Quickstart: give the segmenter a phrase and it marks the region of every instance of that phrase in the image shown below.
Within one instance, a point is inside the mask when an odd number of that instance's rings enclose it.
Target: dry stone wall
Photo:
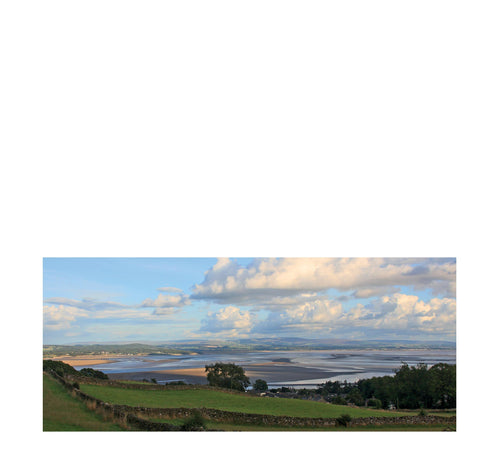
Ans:
[[[255,394],[234,390],[206,385],[197,385],[193,384],[179,385],[171,384],[173,385],[136,383],[132,381],[128,382],[109,379],[90,379],[87,377],[72,375],[68,375],[66,380],[82,383],[87,383],[91,382],[93,385],[108,386],[133,389],[150,390],[154,391],[171,390],[209,390],[230,393],[236,393],[242,395],[255,397]]]

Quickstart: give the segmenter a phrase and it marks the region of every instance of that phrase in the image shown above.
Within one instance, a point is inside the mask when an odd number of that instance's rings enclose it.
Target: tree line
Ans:
[[[374,377],[357,381],[352,383],[335,381],[330,381],[318,385],[316,389],[296,389],[288,387],[268,390],[272,392],[286,394],[299,398],[305,398],[320,394],[327,401],[337,404],[345,404],[350,403],[360,406],[367,405],[376,408],[419,409],[443,409],[456,408],[456,365],[441,363],[429,367],[425,364],[420,364],[411,367],[404,362],[393,376]],[[246,375],[243,368],[233,364],[216,363],[205,367],[207,374],[207,380],[209,385],[243,391],[250,385],[250,381]],[[259,379],[253,382],[253,391],[268,391],[267,381]]]
[[[443,409],[456,408],[456,364],[439,363],[430,367],[425,364],[420,364],[411,367],[405,363],[395,371],[395,376],[386,376],[363,379],[353,383],[328,382],[319,385],[315,392],[320,394],[334,403],[351,403],[362,406],[366,403],[370,406],[387,409],[393,407],[398,409],[439,408]]]

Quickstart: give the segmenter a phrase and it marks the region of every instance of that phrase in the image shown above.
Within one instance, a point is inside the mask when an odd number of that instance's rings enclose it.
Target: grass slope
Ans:
[[[60,384],[45,374],[43,376],[43,431],[119,431],[123,430],[120,426],[103,420],[96,414],[88,409],[79,401],[70,396]]]
[[[154,391],[102,386],[87,384],[81,384],[81,390],[94,397],[109,403],[126,405],[135,407],[170,408],[182,407],[187,408],[198,408],[203,407],[235,412],[260,414],[318,418],[323,417],[336,417],[345,413],[355,417],[384,416],[389,417],[407,415],[416,413],[407,413],[359,408],[302,400],[251,397],[244,395],[200,389],[168,390],[162,390]]]

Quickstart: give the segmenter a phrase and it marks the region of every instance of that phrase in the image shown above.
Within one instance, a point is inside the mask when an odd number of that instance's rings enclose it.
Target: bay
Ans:
[[[395,370],[405,363],[412,366],[422,363],[431,366],[438,363],[456,364],[456,350],[402,349],[391,350],[321,350],[299,351],[256,351],[252,352],[212,351],[189,355],[164,355],[130,356],[117,358],[115,362],[88,366],[108,374],[110,378],[123,378],[125,373],[133,380],[138,380],[145,374],[155,373],[155,377],[159,383],[181,380],[192,383],[193,379],[182,374],[183,370],[201,368],[216,362],[234,363],[243,366],[252,383],[257,377],[266,380],[270,388],[285,386],[310,388],[327,381],[354,382],[361,379],[377,376],[394,375]],[[169,374],[168,371],[176,371],[175,375]],[[203,383],[200,376],[197,383]]]

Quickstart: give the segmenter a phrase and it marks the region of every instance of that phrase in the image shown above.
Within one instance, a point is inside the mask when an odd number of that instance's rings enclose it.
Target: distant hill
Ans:
[[[115,354],[124,355],[142,355],[146,354],[151,355],[155,354],[164,355],[182,354],[189,353],[178,348],[165,347],[164,345],[159,346],[135,343],[129,344],[122,344],[117,343],[113,344],[86,344],[64,345],[43,345],[43,355],[45,358],[50,357],[54,357],[68,355],[74,356],[83,355],[111,355]]]
[[[88,344],[60,345],[43,345],[43,354],[44,358],[68,355],[74,356],[81,355],[117,354],[126,355],[164,355],[185,354],[212,351],[247,351],[270,350],[300,350],[379,349],[431,349],[435,350],[444,349],[452,350],[456,349],[456,343],[447,341],[416,341],[404,340],[398,341],[378,340],[357,341],[336,339],[324,339],[314,340],[302,338],[263,338],[260,339],[218,340],[188,341],[174,341],[163,343],[146,344],[142,343],[124,343]]]

